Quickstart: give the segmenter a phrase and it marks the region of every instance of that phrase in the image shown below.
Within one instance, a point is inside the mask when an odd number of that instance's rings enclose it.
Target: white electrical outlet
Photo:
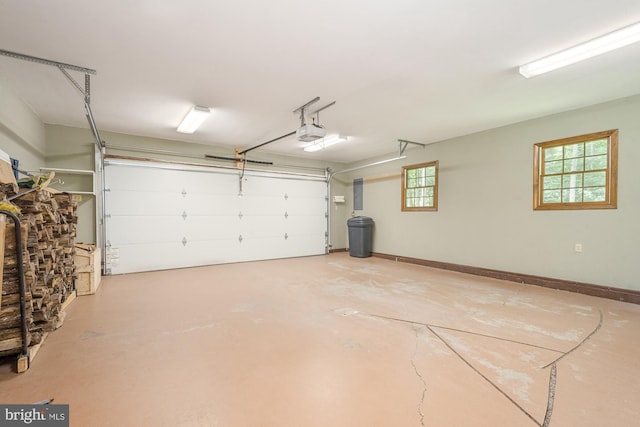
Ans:
[[[575,252],[580,253],[583,251],[583,247],[582,244],[578,243],[576,243],[575,246]]]

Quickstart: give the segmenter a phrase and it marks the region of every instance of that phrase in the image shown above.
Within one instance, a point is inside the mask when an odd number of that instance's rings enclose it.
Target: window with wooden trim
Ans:
[[[402,211],[436,211],[438,199],[438,161],[407,166],[402,167]]]
[[[535,210],[605,209],[617,208],[617,167],[618,129],[534,144],[534,173],[533,202]]]

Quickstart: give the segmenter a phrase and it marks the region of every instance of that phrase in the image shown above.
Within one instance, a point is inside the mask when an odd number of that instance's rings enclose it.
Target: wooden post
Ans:
[[[30,359],[28,355],[22,355],[18,357],[17,362],[16,369],[18,373],[22,373],[28,370],[30,366]]]
[[[6,215],[0,213],[0,260],[2,261],[0,264],[0,307],[2,304],[2,291],[3,283],[2,276],[3,278],[4,258],[5,249],[6,227]]]
[[[242,169],[243,167],[242,155],[240,153],[242,150],[242,148],[235,148],[235,152],[236,162],[235,162],[237,170],[238,169]]]

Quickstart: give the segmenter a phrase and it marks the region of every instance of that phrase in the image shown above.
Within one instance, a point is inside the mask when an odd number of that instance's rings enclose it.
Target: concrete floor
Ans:
[[[357,259],[343,253],[316,257],[227,265],[107,277],[95,296],[80,297],[68,307],[65,326],[50,335],[28,372],[20,375],[11,372],[12,363],[0,364],[0,403],[30,403],[53,397],[56,403],[69,403],[71,426],[298,426],[475,426],[628,426],[640,424],[640,306],[373,258]]]

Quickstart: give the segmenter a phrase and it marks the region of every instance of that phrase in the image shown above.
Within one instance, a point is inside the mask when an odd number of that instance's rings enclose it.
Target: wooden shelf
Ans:
[[[58,185],[54,184],[53,183],[52,188],[72,194],[87,195],[95,195],[95,172],[91,170],[68,169],[64,168],[57,168],[41,167],[40,172],[55,172],[55,176],[63,179],[63,183]],[[90,183],[82,181],[81,176],[90,177]],[[67,183],[65,184],[65,175]],[[85,181],[89,180],[85,178]]]

